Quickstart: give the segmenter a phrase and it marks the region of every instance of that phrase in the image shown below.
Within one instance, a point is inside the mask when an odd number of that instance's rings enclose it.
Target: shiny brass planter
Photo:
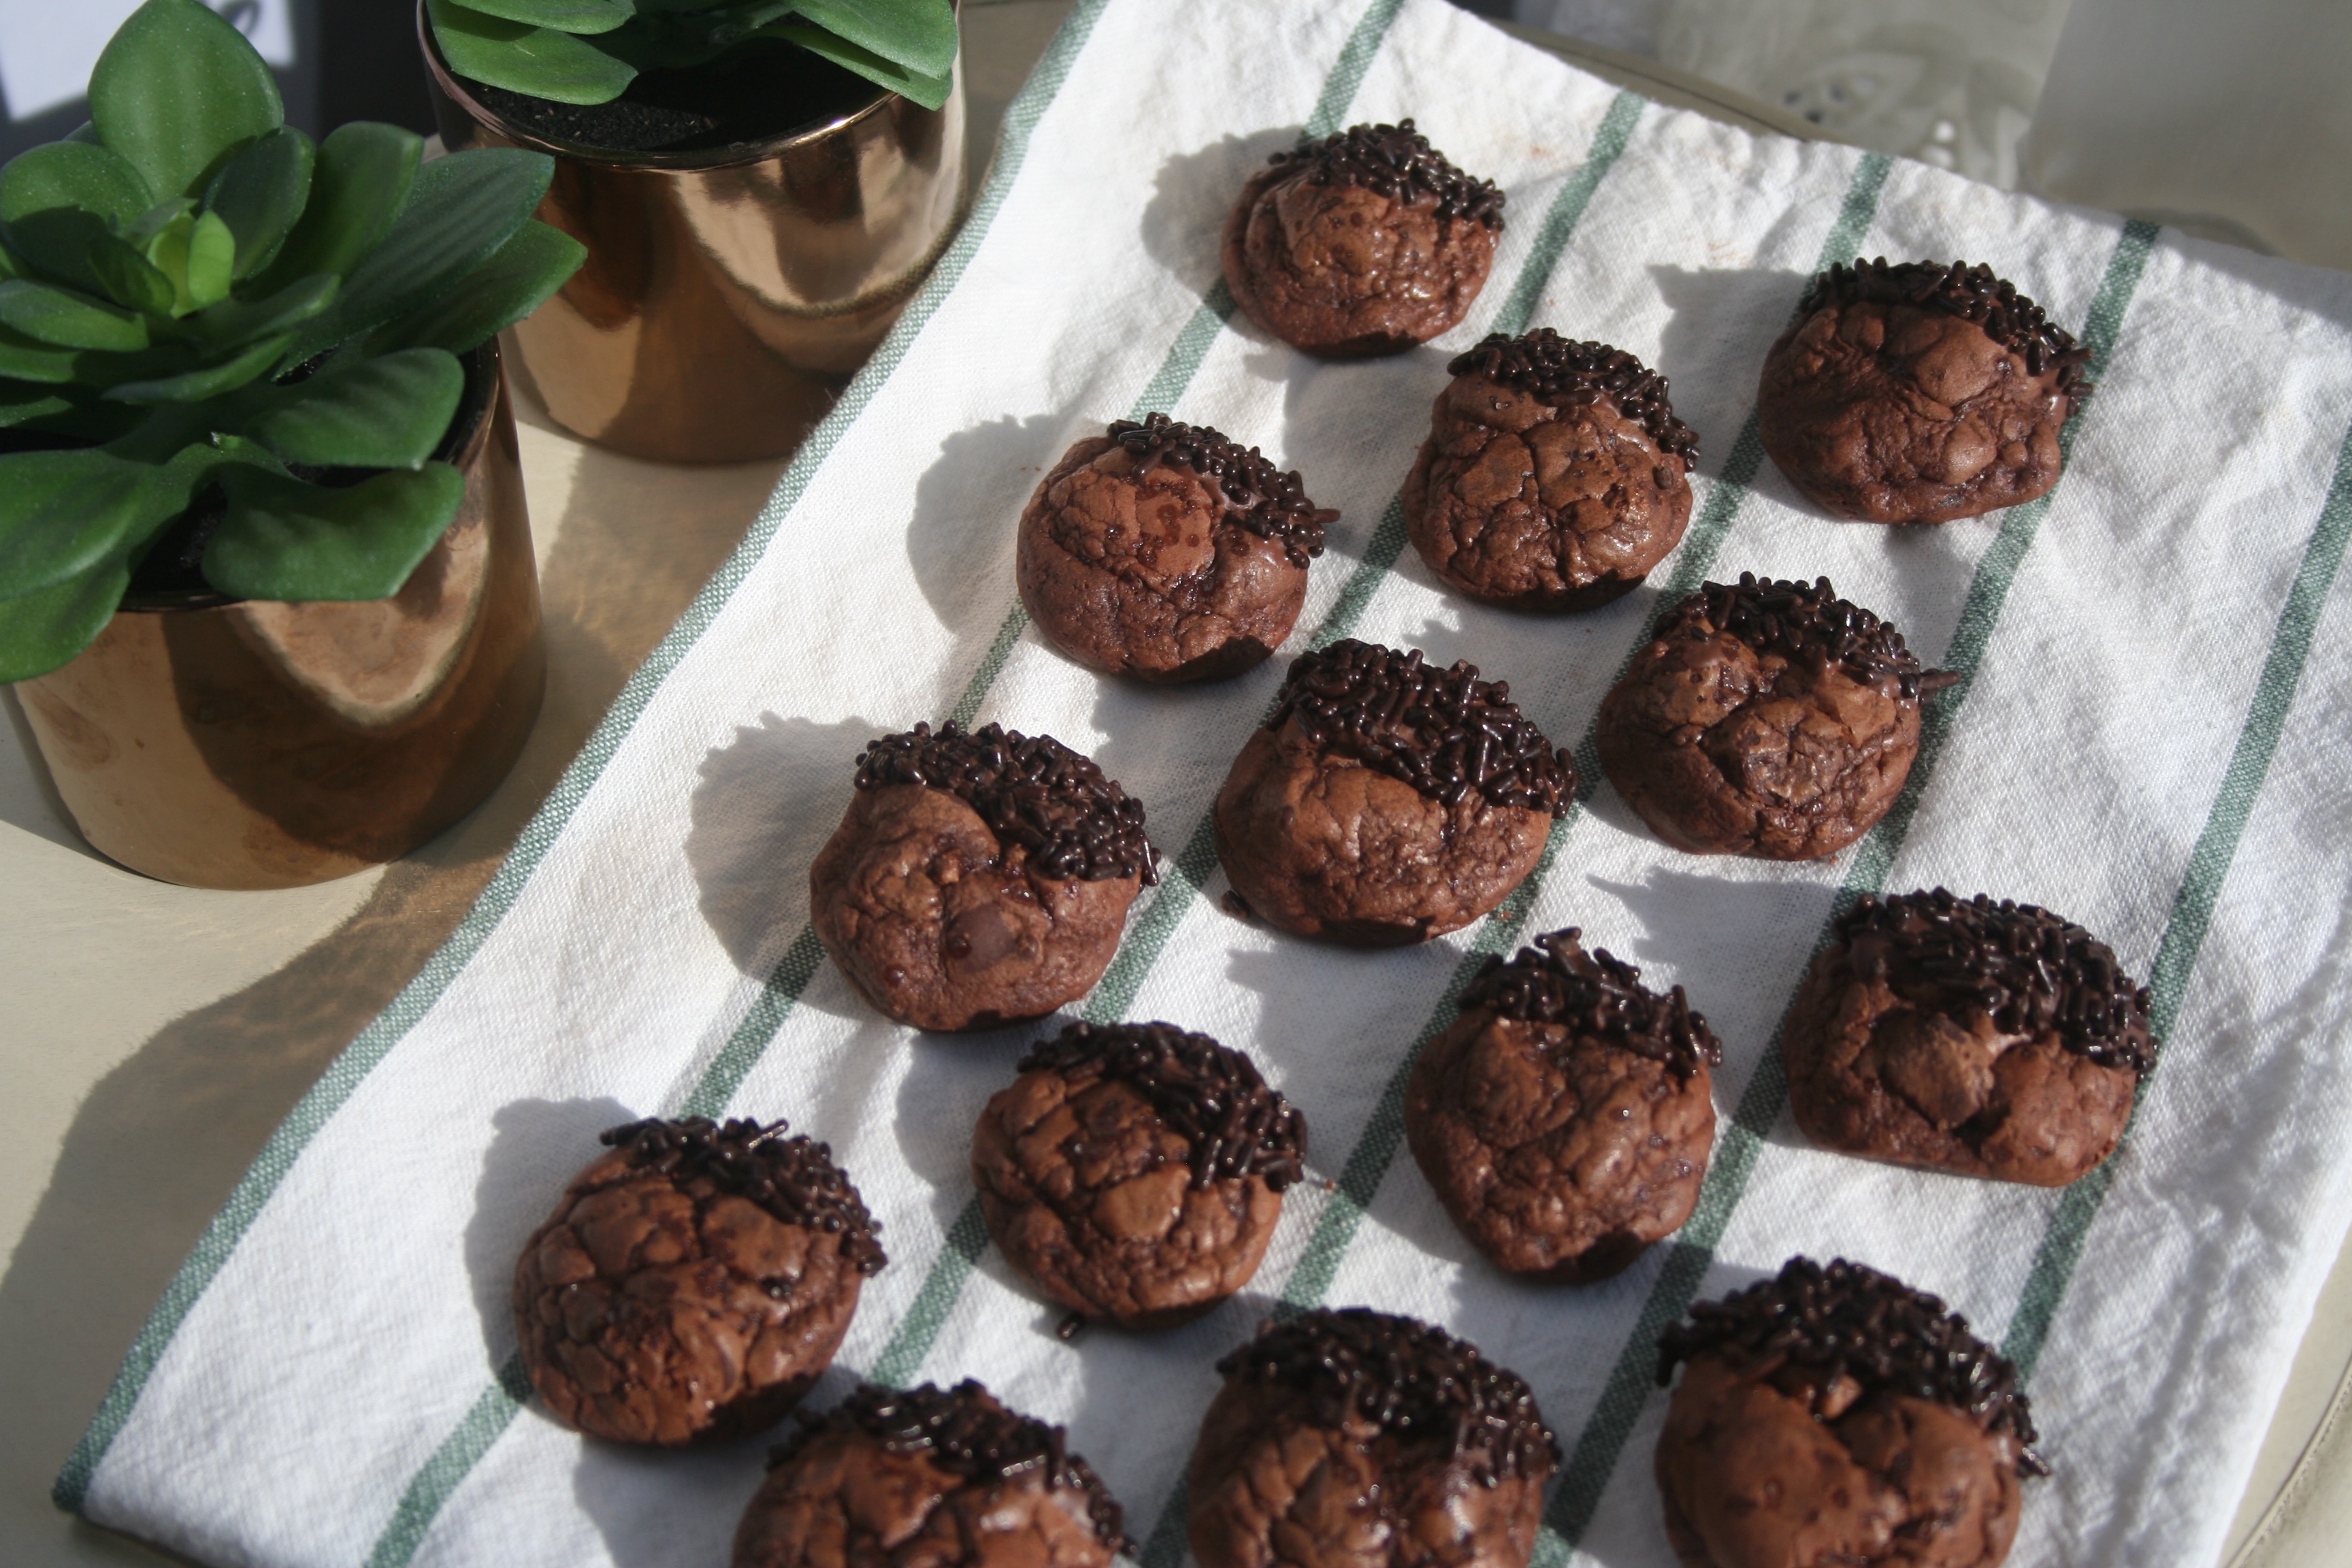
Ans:
[[[58,790],[83,837],[115,861],[163,880],[218,889],[280,888],[329,880],[399,857],[448,826],[490,794],[519,755],[539,710],[546,676],[537,576],[512,422],[495,343],[473,357],[460,417],[474,423],[453,460],[467,480],[459,516],[393,599],[352,603],[215,602],[194,607],[139,608],[130,600],[90,647],[64,667],[15,688]]]
[[[509,123],[472,96],[443,61],[420,2],[417,26],[440,132],[448,149],[513,145],[554,154],[557,173],[537,216],[588,246],[588,260],[561,292],[512,331],[522,365],[553,418],[584,437],[629,455],[687,463],[744,460],[791,452],[895,321],[952,235],[962,196],[964,100],[961,62],[948,103],[933,111],[878,89],[864,108],[752,145],[695,153],[621,153],[551,139]]]

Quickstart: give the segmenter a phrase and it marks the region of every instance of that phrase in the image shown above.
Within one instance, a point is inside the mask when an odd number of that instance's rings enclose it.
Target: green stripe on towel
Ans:
[[[1601,777],[1592,732],[1589,730],[1575,750],[1581,786],[1576,809],[1555,823],[1538,866],[1474,937],[1428,1018],[1390,1076],[1276,1302],[1276,1317],[1284,1320],[1320,1305],[1402,1140],[1402,1100],[1412,1064],[1423,1047],[1450,1021],[1457,998],[1489,954],[1507,952],[1517,945],[1549,872]],[[1687,533],[1656,603],[1663,611],[1696,588],[1710,570],[1762,457],[1752,413],[1712,489],[1699,522]],[[1824,260],[1851,253],[1870,226],[1892,160],[1873,153],[1860,162],[1822,251]],[[1181,1542],[1185,1492],[1181,1477],[1147,1539],[1143,1568],[1171,1568]],[[1618,669],[1621,677],[1651,634],[1647,629],[1628,647]]]
[[[2230,868],[2264,783],[2295,695],[2318,623],[2352,533],[2352,435],[2347,436],[2325,504],[2284,608],[2252,702],[2215,800],[2189,858],[2188,875],[2175,898],[2150,974],[2152,1034],[2159,1043],[2169,1039]],[[2004,1339],[2002,1352],[2017,1364],[2021,1381],[2030,1382],[2097,1214],[2116,1178],[2122,1152],[2064,1190],[2049,1220]]]
[[[368,1568],[404,1568],[446,1500],[512,1420],[528,1391],[502,1371],[499,1381],[487,1389],[413,1479],[371,1553]],[[773,1040],[824,960],[814,929],[803,927],[679,1112],[718,1116]],[[1059,89],[1107,0],[1091,0],[1069,18],[1006,118],[1003,146],[990,185],[950,253],[959,278],[1025,160],[1029,135]],[[941,1253],[874,1373],[876,1380],[895,1384],[913,1375],[984,1247],[987,1239],[975,1198],[951,1226]],[[1220,279],[1182,328],[1130,417],[1181,397],[1236,305]],[[1024,608],[1014,603],[950,713],[957,722],[971,723],[1029,622]],[[1379,0],[1350,35],[1333,78],[1349,74],[1349,100],[1402,0]],[[797,459],[761,518],[763,542],[807,487]],[[907,344],[896,331],[876,359],[891,354],[877,383],[902,360]],[[917,307],[927,319],[947,285],[928,289]],[[740,550],[729,567],[758,559]]]
[[[1092,1022],[1106,1023],[1122,1020],[1148,974],[1216,868],[1213,816],[1204,815],[1164,871],[1160,891],[1133,923],[1110,967],[1088,1000],[1084,1015]],[[917,1294],[923,1322],[918,1329],[913,1313],[895,1332],[872,1377],[896,1386],[913,1377],[946,1321],[986,1243],[984,1228],[977,1228],[977,1242],[968,1257],[950,1245]],[[1604,116],[1584,166],[1562,186],[1539,232],[1549,247],[1532,251],[1521,276],[1549,277],[1574,224],[1553,221],[1564,211],[1580,216],[1601,176],[1621,154],[1646,101],[1630,93],[1619,93]],[[1396,559],[1404,539],[1400,500],[1392,500],[1364,554],[1310,645],[1320,647],[1349,634]],[[954,1228],[981,1225],[976,1196],[959,1215]],[[1524,317],[1507,330],[1524,330]]]
[[[1588,1527],[1654,1384],[1656,1335],[1687,1310],[1713,1260],[1713,1254],[1740,1203],[1769,1132],[1786,1106],[1787,1091],[1776,1030],[1717,1145],[1697,1206],[1672,1246],[1554,1491],[1532,1568],[1557,1568]],[[1944,666],[1965,678],[1936,697],[1911,774],[1895,805],[1856,849],[1832,910],[1832,923],[1864,894],[1882,890],[2000,617],[2020,566],[2053,502],[2053,493],[2008,511],[1994,541],[1979,563]],[[2123,230],[2089,312],[2082,342],[2091,352],[2089,369],[2095,379],[2107,364],[2156,235],[2155,226],[2135,221]],[[2062,450],[2070,454],[2083,423],[2079,416],[2062,433]],[[1830,938],[1826,923],[1815,950]]]

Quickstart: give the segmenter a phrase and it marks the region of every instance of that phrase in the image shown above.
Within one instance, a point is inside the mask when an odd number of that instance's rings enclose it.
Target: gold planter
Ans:
[[[856,111],[747,146],[693,153],[621,153],[549,138],[509,123],[470,94],[442,59],[420,0],[416,21],[437,123],[448,149],[510,145],[554,154],[557,172],[537,216],[588,246],[587,262],[556,296],[511,331],[521,363],[552,417],[580,436],[628,455],[670,461],[715,462],[773,457],[791,452],[888,330],[951,237],[962,199],[964,103],[961,60],[947,104],[932,111],[882,89]]]
[[[490,794],[520,752],[541,703],[545,669],[537,576],[511,416],[495,342],[472,356],[460,416],[475,423],[453,458],[467,481],[458,517],[394,597],[373,602],[289,604],[236,600],[150,609],[129,598],[98,638],[70,663],[15,688],[59,795],[86,839],[117,862],[164,880],[210,889],[278,889],[328,880],[397,858],[450,825]]]

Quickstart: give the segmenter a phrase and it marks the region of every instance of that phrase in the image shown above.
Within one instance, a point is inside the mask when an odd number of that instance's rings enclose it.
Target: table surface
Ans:
[[[156,1565],[172,1558],[55,1511],[47,1489],[167,1281],[274,1127],[341,1047],[389,1001],[452,930],[628,676],[738,542],[771,491],[783,461],[684,468],[635,461],[580,443],[521,397],[516,413],[551,653],[546,705],[521,760],[488,802],[447,833],[395,864],[320,887],[276,892],[210,892],[160,884],[118,868],[81,843],[40,768],[12,693],[0,749],[0,1089],[7,1136],[0,1142],[0,1564]],[[2352,1509],[2352,1252],[2329,1281],[2231,1535],[2231,1568],[2308,1568],[2340,1562]],[[975,180],[1003,110],[1073,0],[967,0],[963,29]],[[1653,98],[1759,131],[1820,134],[1786,113],[1641,58],[1515,28],[1589,69]]]

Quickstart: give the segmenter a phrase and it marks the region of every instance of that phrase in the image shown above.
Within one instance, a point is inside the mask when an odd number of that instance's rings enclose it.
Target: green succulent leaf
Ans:
[[[77,350],[59,348],[0,326],[0,375],[38,384],[61,384],[76,381],[82,356]]]
[[[217,166],[242,145],[278,128],[284,120],[282,102],[268,66],[234,25],[196,0],[147,0],[116,32],[94,68],[89,86],[91,119],[104,146],[130,161],[157,196],[201,195]]]
[[[87,572],[55,585],[0,602],[0,683],[28,679],[58,668],[71,660],[101,632],[115,613],[131,576],[128,558],[110,557]]]
[[[177,317],[226,300],[231,287],[236,242],[233,234],[216,214],[206,212],[200,215],[182,214],[148,241],[147,258],[168,278],[175,295],[170,312]]]
[[[77,412],[82,405],[70,396],[56,392],[52,385],[0,379],[0,428],[17,426]]]
[[[128,460],[96,447],[64,450],[20,452],[0,458],[0,599],[13,598],[58,584],[129,550],[133,531],[153,522],[152,489],[169,483],[168,469]]]
[[[256,300],[227,299],[185,319],[191,340],[204,351],[215,353],[267,336],[288,332],[327,309],[341,289],[341,279],[332,274],[316,274],[300,279],[270,295]]]
[[[349,601],[383,598],[395,593],[457,514],[465,492],[465,479],[450,465],[433,461],[416,470],[382,473],[347,489],[314,486],[244,466],[226,468],[219,474],[229,500],[228,514],[206,548],[202,566],[206,579],[223,592],[255,598],[298,601]]]
[[[566,31],[509,20],[445,0],[426,0],[436,41],[449,67],[460,76],[558,102],[590,105],[612,101],[635,79],[636,68],[590,40]]]
[[[464,393],[465,373],[454,354],[437,348],[415,348],[372,358],[341,357],[316,375],[274,393],[266,410],[244,422],[246,433],[288,461],[306,465],[414,469],[433,455],[447,430]]]
[[[241,280],[269,263],[302,214],[310,191],[317,152],[310,138],[297,128],[283,126],[252,143],[224,164],[206,189],[203,204],[207,212],[217,214],[236,237],[233,276]]]
[[[90,121],[85,121],[69,132],[64,140],[96,146],[103,146],[95,127]]]
[[[423,139],[397,126],[357,121],[336,129],[318,147],[308,204],[281,248],[259,277],[259,290],[272,292],[304,276],[324,273],[347,275],[381,243],[409,195],[420,164]]]
[[[632,0],[468,0],[467,8],[488,16],[539,27],[551,28],[575,35],[595,35],[612,31],[631,20],[638,9]]]
[[[458,282],[375,330],[361,345],[368,353],[425,345],[462,354],[529,314],[566,282],[586,258],[585,246],[549,226],[534,220],[526,223],[509,240]]]
[[[155,202],[140,173],[129,162],[104,148],[69,141],[45,144],[24,152],[0,168],[0,220],[13,224],[37,212],[69,207],[127,226]]]
[[[124,308],[152,315],[170,315],[178,296],[173,279],[129,242],[110,234],[96,237],[88,253],[89,266],[109,297]]]
[[[371,330],[453,289],[530,221],[552,176],[552,160],[544,154],[505,149],[464,152],[436,160],[420,170],[404,207],[382,244],[353,271],[333,308],[300,331],[285,363],[289,368],[346,339]]]
[[[102,395],[110,401],[136,405],[194,402],[215,396],[249,384],[277,364],[290,339],[285,334],[264,339],[230,359],[173,374],[122,382],[110,387]]]
[[[185,217],[192,220],[198,205],[194,198],[181,196],[156,204],[126,226],[124,233],[126,238],[143,249],[172,226]]]
[[[949,75],[957,52],[958,32],[954,13],[946,0],[795,0],[792,9],[805,23],[887,62],[908,79],[944,79]]]
[[[14,279],[0,283],[0,322],[40,342],[60,347],[122,352],[147,348],[150,336],[144,319],[79,292],[46,283]]]
[[[926,109],[937,110],[945,104],[951,89],[951,77],[944,74],[933,76],[913,72],[894,60],[851,43],[828,31],[795,21],[773,24],[762,30],[763,35],[785,38],[889,90],[898,93]]]
[[[92,291],[103,287],[87,260],[90,245],[118,224],[130,224],[152,203],[142,178],[128,162],[100,147],[68,142],[47,144],[22,153],[0,169],[0,221],[10,247],[37,271],[59,281]]]

